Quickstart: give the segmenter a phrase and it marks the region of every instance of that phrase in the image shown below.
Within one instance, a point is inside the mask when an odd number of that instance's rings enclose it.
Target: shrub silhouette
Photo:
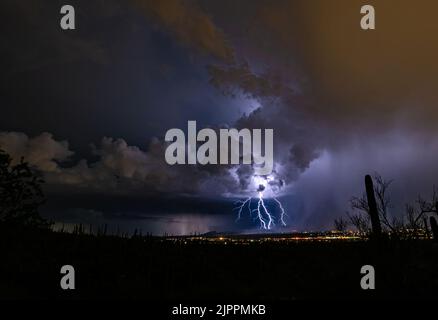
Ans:
[[[18,164],[13,164],[10,156],[2,150],[0,150],[0,223],[5,225],[39,227],[48,227],[49,223],[39,215],[38,210],[39,206],[45,202],[45,198],[41,186],[44,182],[39,175],[30,168],[28,164],[22,158]]]

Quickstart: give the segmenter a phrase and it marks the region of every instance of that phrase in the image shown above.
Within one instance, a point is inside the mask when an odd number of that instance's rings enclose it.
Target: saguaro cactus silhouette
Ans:
[[[371,218],[372,230],[373,235],[378,236],[380,236],[382,231],[381,228],[378,210],[376,201],[375,197],[373,181],[370,175],[366,175],[365,178],[365,184],[368,204],[370,217]]]
[[[436,219],[434,217],[430,217],[430,224],[434,240],[437,241],[438,241],[438,225]]]

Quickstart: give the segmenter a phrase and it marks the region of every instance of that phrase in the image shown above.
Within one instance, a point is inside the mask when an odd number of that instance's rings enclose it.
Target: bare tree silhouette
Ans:
[[[403,235],[403,237],[416,237],[425,235],[429,238],[429,231],[427,221],[429,216],[430,223],[435,225],[435,231],[438,232],[438,228],[434,217],[430,216],[432,214],[438,214],[438,193],[434,185],[432,195],[430,199],[426,199],[419,195],[415,204],[406,204],[405,213],[398,216],[394,214],[390,215],[391,201],[388,194],[388,190],[393,180],[386,180],[376,172],[374,178],[375,183],[373,187],[375,196],[375,211],[377,209],[378,221],[382,223],[383,231],[397,237]],[[346,212],[347,222],[341,218],[334,221],[336,230],[339,227],[346,229],[350,224],[360,233],[364,235],[369,235],[372,233],[370,208],[366,193],[359,197],[351,197],[350,202],[352,213]],[[438,233],[433,237],[438,240]]]
[[[385,229],[389,230],[393,233],[397,233],[399,229],[402,225],[402,221],[395,217],[389,217],[389,210],[391,207],[391,202],[390,198],[388,194],[388,190],[393,181],[391,180],[385,180],[382,176],[375,172],[374,179],[375,183],[374,187],[374,191],[376,200],[377,208],[379,218]],[[369,216],[370,210],[368,203],[367,196],[368,195],[364,194],[360,197],[352,197],[350,201],[351,207],[353,209],[365,213]]]
[[[406,207],[406,209],[409,219],[409,225],[414,228],[421,226],[421,219],[427,215],[433,213],[438,214],[438,194],[435,186],[433,186],[432,195],[430,200],[427,200],[420,195],[419,194],[418,198],[416,202],[416,206],[408,204]]]
[[[334,220],[334,222],[335,230],[341,232],[345,232],[347,229],[348,225],[348,221],[344,220],[345,219],[341,217]]]

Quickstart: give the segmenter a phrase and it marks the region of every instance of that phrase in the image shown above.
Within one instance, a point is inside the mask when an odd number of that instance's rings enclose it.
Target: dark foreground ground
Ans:
[[[389,298],[438,298],[438,244],[426,240],[398,241],[375,244],[365,241],[300,242],[290,243],[272,242],[245,244],[232,244],[219,241],[204,243],[177,241],[160,241],[150,238],[138,238],[126,239],[114,237],[100,237],[47,232],[25,232],[0,230],[0,298],[57,298],[61,299],[80,298],[146,298],[151,300],[194,301],[211,301],[219,299],[235,299],[250,301],[288,300],[312,298],[346,298],[350,299]],[[67,264],[74,265],[76,272],[76,290],[64,291],[60,289],[60,267]],[[374,265],[376,272],[376,290],[360,290],[361,265]]]

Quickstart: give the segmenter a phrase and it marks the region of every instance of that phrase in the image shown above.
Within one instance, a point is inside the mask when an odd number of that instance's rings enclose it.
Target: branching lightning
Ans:
[[[258,204],[256,209],[253,210],[257,213],[257,218],[260,222],[261,228],[266,229],[266,223],[263,217],[260,209],[261,205],[261,198],[259,198]]]
[[[274,197],[273,199],[276,201],[279,207],[281,212],[280,217],[280,221],[283,226],[286,226],[286,224],[284,220],[284,217],[288,215],[286,214],[284,209],[281,203],[278,199]]]
[[[257,179],[255,182],[258,184],[257,189],[258,198],[257,199],[257,207],[253,209],[251,206],[251,200],[254,198],[249,197],[244,200],[240,200],[236,202],[236,206],[235,208],[238,212],[236,221],[241,220],[242,213],[245,207],[247,207],[249,211],[251,218],[255,212],[254,219],[260,223],[260,228],[270,230],[275,224],[275,220],[273,215],[268,209],[265,203],[264,196],[264,192],[266,188],[266,180]],[[276,197],[271,197],[275,201],[280,212],[279,220],[282,226],[286,226],[285,218],[287,215],[284,208],[282,204]]]
[[[242,211],[246,204],[248,203],[248,206],[250,214],[252,213],[251,208],[250,201],[251,203],[251,197],[250,197],[245,200],[241,201],[237,201],[236,203],[237,205],[236,209],[238,210],[238,215],[236,221],[240,220]]]
[[[259,193],[258,210],[260,216],[261,213],[260,208],[260,204],[263,209],[264,212],[268,219],[267,229],[271,229],[271,226],[274,225],[273,217],[272,216],[266,207],[263,198],[263,193],[261,190]],[[265,228],[266,230],[266,227]]]

